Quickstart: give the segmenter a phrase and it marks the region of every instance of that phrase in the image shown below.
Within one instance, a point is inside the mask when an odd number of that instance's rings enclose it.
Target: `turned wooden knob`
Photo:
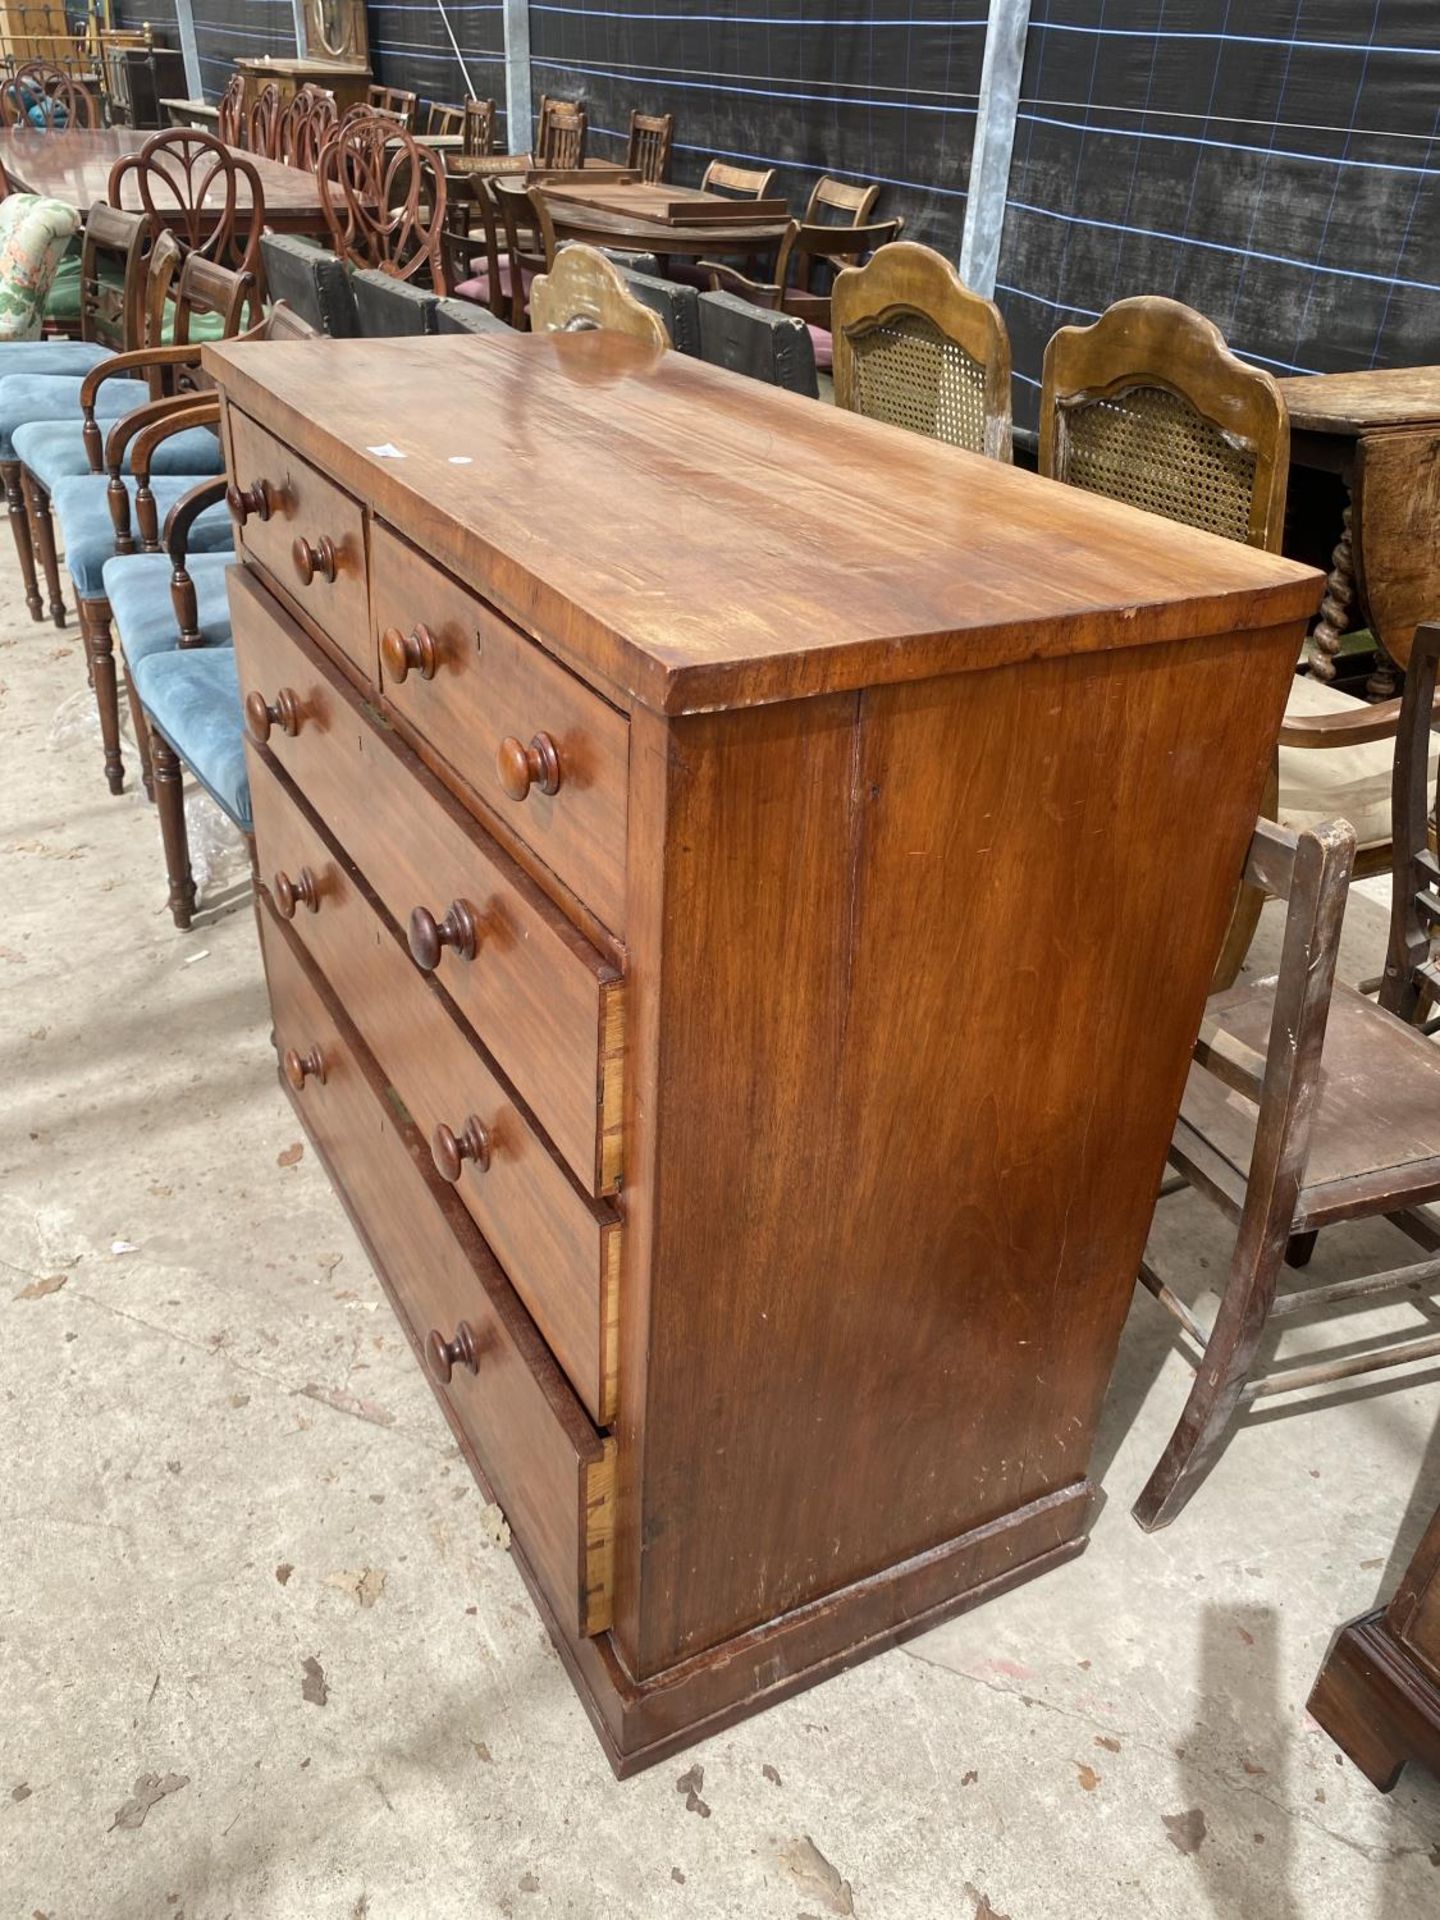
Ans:
[[[444,1122],[437,1124],[432,1135],[431,1146],[432,1157],[437,1171],[443,1179],[453,1184],[459,1181],[463,1161],[469,1159],[482,1172],[489,1170],[491,1154],[491,1135],[475,1115],[469,1115],[458,1137]]]
[[[555,744],[549,735],[542,732],[535,735],[527,748],[515,736],[505,736],[497,750],[497,770],[502,789],[513,801],[524,801],[533,785],[546,794],[555,794],[561,785],[561,769]]]
[[[263,744],[268,740],[272,727],[278,725],[287,736],[294,737],[300,730],[302,715],[299,699],[292,689],[281,688],[273,703],[268,703],[260,692],[254,691],[247,696],[244,707],[247,729],[256,741]]]
[[[321,536],[317,542],[311,542],[300,536],[295,539],[292,548],[292,559],[301,584],[308,587],[317,575],[332,583],[337,575],[338,558],[335,544],[329,536]]]
[[[388,627],[381,636],[381,658],[387,677],[396,684],[403,683],[413,669],[426,681],[434,679],[438,666],[438,650],[433,634],[423,623],[417,623],[408,635],[402,635],[398,627]]]
[[[268,521],[274,509],[274,497],[269,483],[263,479],[258,479],[248,488],[241,489],[235,482],[227,486],[225,497],[228,509],[238,524],[244,526],[252,516],[262,522]]]
[[[473,1331],[467,1322],[462,1321],[457,1325],[453,1338],[447,1341],[437,1329],[431,1329],[426,1342],[427,1360],[433,1377],[441,1384],[449,1384],[454,1366],[463,1365],[474,1374],[478,1374],[479,1348]]]
[[[273,875],[272,892],[276,907],[285,919],[293,920],[298,905],[303,904],[310,913],[317,912],[320,903],[319,884],[309,867],[302,867],[294,881],[282,870]]]
[[[455,900],[438,923],[428,909],[417,906],[411,913],[408,925],[408,944],[415,963],[426,972],[434,971],[439,965],[443,948],[449,946],[458,958],[468,961],[474,960],[478,942],[478,923],[473,910],[465,901]]]
[[[291,1087],[297,1092],[303,1091],[308,1078],[313,1078],[323,1085],[326,1078],[324,1061],[318,1046],[312,1045],[303,1055],[294,1048],[287,1049],[283,1055],[282,1064],[284,1075]]]

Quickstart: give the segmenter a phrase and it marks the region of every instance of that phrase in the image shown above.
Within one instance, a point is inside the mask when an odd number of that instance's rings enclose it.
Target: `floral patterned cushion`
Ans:
[[[58,200],[34,195],[13,193],[0,202],[0,341],[26,341],[40,337],[46,300],[58,268],[78,224],[78,214]]]

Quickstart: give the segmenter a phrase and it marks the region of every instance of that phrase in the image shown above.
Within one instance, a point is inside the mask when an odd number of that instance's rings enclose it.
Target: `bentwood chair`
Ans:
[[[273,160],[281,159],[285,113],[279,84],[272,80],[260,87],[251,102],[246,118],[246,145],[251,153]]]
[[[64,69],[43,59],[22,64],[0,84],[0,119],[6,127],[26,126],[49,133],[93,129],[100,123],[95,100],[88,88]]]
[[[536,277],[530,289],[530,325],[534,332],[608,330],[624,333],[662,351],[671,344],[661,318],[630,292],[619,268],[592,247],[572,242],[559,251],[548,271]]]
[[[912,242],[896,242],[881,249],[866,266],[842,270],[833,285],[831,310],[836,405],[1002,461],[1011,460],[1011,352],[1004,321],[996,305],[968,289],[948,261],[935,251]]]
[[[541,99],[535,150],[536,165],[542,168],[563,170],[578,169],[584,166],[587,129],[587,115],[583,104],[546,95]]]
[[[1271,376],[1236,359],[1213,323],[1179,303],[1154,296],[1120,301],[1090,326],[1060,329],[1046,348],[1042,382],[1039,463],[1042,474],[1268,551],[1281,550],[1289,458],[1289,424],[1280,390]],[[1353,814],[1354,788],[1367,780],[1381,788],[1380,803],[1367,810],[1360,876],[1385,870],[1390,844],[1385,808],[1392,751],[1381,743],[1395,739],[1399,700],[1375,706],[1301,678],[1292,691],[1279,739],[1276,785],[1279,822],[1296,827]],[[1263,896],[1244,891],[1216,973],[1217,986],[1234,981],[1258,922]]]
[[[1172,1522],[1213,1465],[1237,1416],[1257,1399],[1437,1358],[1440,1335],[1420,1300],[1440,1283],[1440,1218],[1424,1210],[1440,1197],[1440,1048],[1410,1021],[1440,985],[1434,942],[1440,923],[1440,862],[1427,842],[1427,822],[1436,820],[1440,789],[1425,773],[1440,654],[1440,626],[1418,632],[1403,700],[1394,791],[1394,920],[1381,1006],[1334,980],[1355,837],[1345,820],[1295,835],[1262,819],[1249,853],[1250,882],[1288,902],[1278,976],[1211,996],[1169,1153],[1171,1166],[1236,1224],[1236,1239],[1217,1314],[1208,1327],[1147,1261],[1140,1280],[1181,1325],[1196,1378],[1174,1433],[1133,1510],[1147,1531]],[[1372,1303],[1399,1296],[1422,1310],[1424,1332],[1255,1372],[1263,1337],[1272,1322],[1344,1303]],[[1421,1261],[1317,1287],[1279,1292],[1283,1265],[1303,1266],[1318,1231],[1334,1222],[1384,1215],[1425,1251]]]
[[[445,170],[433,152],[373,113],[346,120],[323,148],[315,174],[321,188],[323,209],[335,256],[358,267],[376,268],[396,278],[425,280],[438,295],[448,293],[445,247],[447,186]]]
[[[626,166],[630,169],[639,172],[646,181],[653,183],[663,182],[668,175],[674,135],[674,114],[651,115],[633,109],[630,116]]]
[[[245,136],[244,77],[238,70],[233,72],[218,103],[217,134],[222,143],[231,147],[241,145]]]
[[[496,107],[494,100],[467,97],[463,110],[462,139],[462,152],[465,157],[475,158],[489,156],[494,149]]]

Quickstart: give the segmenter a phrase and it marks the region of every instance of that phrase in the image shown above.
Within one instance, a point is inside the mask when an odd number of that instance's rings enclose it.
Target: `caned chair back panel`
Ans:
[[[659,184],[668,174],[673,141],[674,114],[650,115],[637,111],[631,112],[626,166],[639,172],[646,181]]]
[[[338,113],[334,95],[327,90],[308,84],[294,94],[282,119],[279,157],[298,169],[313,173],[321,149],[338,123]]]
[[[530,290],[530,322],[534,332],[609,330],[621,332],[663,350],[671,344],[662,319],[630,293],[617,267],[596,249],[575,242],[560,249],[549,270],[535,279]]]
[[[269,159],[281,158],[285,113],[280,89],[276,81],[269,81],[258,90],[249,108],[246,125],[246,145],[251,152]]]
[[[236,70],[229,80],[218,104],[217,133],[222,143],[232,146],[242,145],[245,137],[244,77]]]
[[[439,295],[448,292],[444,242],[447,188],[444,170],[436,156],[379,114],[348,120],[323,148],[316,171],[334,251],[340,259],[383,271],[398,279],[427,281]]]
[[[804,217],[805,224],[828,224],[860,227],[867,223],[878,201],[882,188],[880,184],[847,182],[828,176],[822,176],[813,188]]]
[[[1089,327],[1062,328],[1050,341],[1043,366],[1039,468],[1044,474],[1195,527],[1273,551],[1280,551],[1289,457],[1289,425],[1282,397],[1274,379],[1231,355],[1218,328],[1198,313],[1166,298],[1144,297],[1118,302]]]
[[[1416,630],[1407,670],[1398,731],[1392,793],[1392,914],[1389,951],[1380,996],[1381,1006],[1410,1022],[1440,1007],[1440,776],[1432,790],[1428,775],[1440,654],[1440,624],[1426,624]]]
[[[884,246],[865,267],[845,270],[836,278],[831,300],[836,405],[1005,462],[1011,459],[1011,353],[1004,321],[995,305],[969,290],[943,256],[911,241]]]
[[[764,199],[770,195],[778,169],[756,169],[740,167],[713,159],[707,166],[701,181],[702,190],[734,198]]]
[[[88,88],[63,68],[47,61],[37,60],[22,64],[0,85],[0,120],[7,126],[26,126],[48,132],[93,128],[100,123],[95,100]]]
[[[582,103],[547,96],[542,96],[536,145],[537,166],[553,169],[578,169],[584,165],[588,116]]]
[[[249,160],[206,132],[190,128],[173,128],[152,135],[138,153],[118,160],[110,173],[107,196],[114,206],[139,205],[154,233],[170,229],[184,245],[226,266],[260,275],[259,240],[265,224],[264,190],[258,173]]]
[[[492,153],[494,146],[496,108],[494,100],[468,97],[463,107],[462,152],[467,157],[484,157]]]
[[[431,101],[428,106],[424,132],[429,136],[463,136],[465,115],[463,107],[442,104]]]
[[[372,84],[368,89],[367,102],[370,109],[391,115],[396,118],[406,131],[412,131],[417,98],[414,92],[402,89]]]
[[[80,265],[80,339],[99,342],[121,351],[142,345],[147,262],[150,250],[151,232],[145,217],[97,201],[86,215]],[[115,285],[114,268],[120,267],[121,285]]]

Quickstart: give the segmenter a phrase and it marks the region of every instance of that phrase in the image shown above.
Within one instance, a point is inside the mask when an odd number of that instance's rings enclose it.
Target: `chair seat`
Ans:
[[[48,491],[61,479],[91,473],[85,449],[82,424],[77,421],[30,421],[16,429],[13,439],[16,457]],[[223,448],[215,432],[203,426],[185,430],[166,439],[156,448],[151,464],[152,475],[189,475],[197,477],[220,474],[225,466]],[[134,439],[127,448],[123,469],[127,472]]]
[[[13,437],[19,426],[35,420],[80,420],[83,375],[17,375],[0,377],[0,459],[16,459]],[[149,397],[145,384],[127,377],[104,382],[96,397],[96,419],[115,419]]]
[[[473,277],[462,282],[454,288],[454,295],[482,305],[489,305],[491,297],[489,269],[482,259],[472,260]],[[501,293],[507,300],[511,297],[513,284],[512,263],[506,259],[499,264],[499,284]],[[534,270],[521,268],[522,289],[527,297],[536,274]]]
[[[242,703],[233,646],[153,652],[132,666],[132,680],[151,725],[163,735],[183,763],[228,816],[247,833],[252,830],[251,804],[245,761]]]
[[[66,560],[77,594],[86,600],[102,597],[104,563],[115,555],[115,534],[108,503],[108,481],[105,476],[87,475],[59,479],[52,491],[52,508],[59,527]],[[229,551],[233,548],[233,522],[222,501],[200,513],[189,532],[190,553]],[[152,488],[162,528],[169,509],[204,476],[163,476],[156,479]],[[132,525],[136,482],[128,478],[125,483],[132,502]]]
[[[1395,752],[1393,739],[1328,749],[1279,748],[1279,823],[1297,832],[1341,816],[1356,830],[1358,850],[1384,848],[1391,840],[1391,789]],[[1306,717],[1334,712],[1366,713],[1368,705],[1351,695],[1308,676],[1297,676],[1287,700],[1287,717]],[[1433,793],[1440,761],[1440,736],[1431,735],[1428,783]]]
[[[68,376],[81,378],[95,366],[114,356],[114,349],[95,342],[61,339],[0,342],[0,378],[24,376]]]
[[[1421,1203],[1429,1190],[1440,1191],[1440,1047],[1350,988],[1336,984],[1324,1044],[1320,1084],[1296,1228],[1315,1223],[1353,1198],[1352,1181],[1381,1169],[1399,1190],[1412,1189],[1396,1206]],[[1214,1176],[1236,1206],[1242,1205],[1256,1130],[1257,1106],[1198,1065],[1191,1065],[1173,1149],[1180,1160],[1195,1160]],[[1261,1057],[1267,1052],[1274,1001],[1274,983],[1239,986],[1210,998],[1206,1019]]]
[[[833,372],[834,357],[833,350],[833,337],[831,332],[813,323],[807,323],[807,330],[811,338],[817,372]]]
[[[104,594],[109,602],[121,650],[132,669],[154,653],[176,650],[180,640],[170,589],[172,566],[168,554],[113,555],[104,565],[102,575]],[[195,590],[199,629],[205,646],[230,646],[232,634],[226,579],[234,558],[227,551],[187,555],[187,568]]]

